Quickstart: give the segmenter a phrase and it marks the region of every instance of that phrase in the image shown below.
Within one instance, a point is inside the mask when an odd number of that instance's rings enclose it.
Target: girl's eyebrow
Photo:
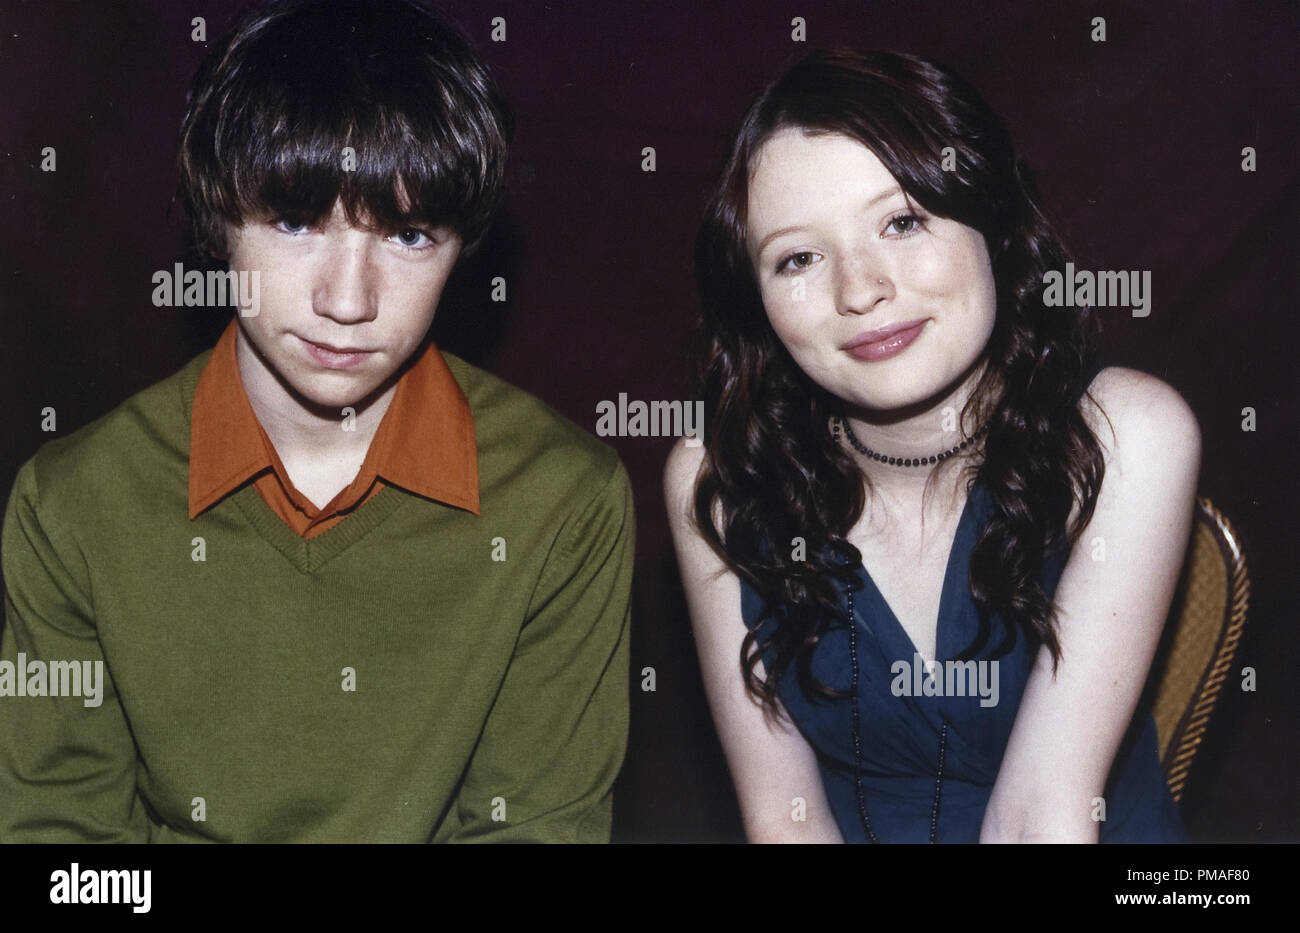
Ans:
[[[809,228],[805,225],[795,225],[785,227],[772,231],[761,239],[757,251],[760,256],[771,241],[778,237],[791,233],[804,231]],[[867,201],[863,207],[864,211],[869,210],[883,201],[903,192],[901,187],[896,185],[879,193]]]
[[[764,237],[760,243],[757,251],[761,255],[769,242],[778,237],[791,233],[804,231],[809,228],[805,225],[799,225],[780,228],[771,232]]]

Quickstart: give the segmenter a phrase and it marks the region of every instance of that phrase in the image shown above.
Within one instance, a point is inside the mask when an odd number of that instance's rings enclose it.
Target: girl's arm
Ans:
[[[1097,376],[1091,390],[1110,422],[1085,398],[1085,413],[1102,446],[1107,469],[1093,516],[1066,564],[1056,593],[1062,658],[1054,678],[1049,654],[1041,648],[1031,672],[982,825],[981,842],[1098,841],[1100,824],[1093,818],[1108,775],[1141,693],[1164,625],[1189,539],[1200,461],[1200,434],[1194,415],[1176,391],[1154,377],[1132,370],[1110,367]]]
[[[772,724],[745,691],[740,666],[740,646],[747,630],[740,611],[740,584],[696,530],[692,517],[695,481],[704,449],[688,447],[680,439],[672,450],[665,469],[664,488],[671,529],[689,609],[704,682],[713,717],[736,789],[746,833],[751,842],[843,842],[827,802],[814,752],[788,719]],[[804,820],[794,818],[802,811]]]

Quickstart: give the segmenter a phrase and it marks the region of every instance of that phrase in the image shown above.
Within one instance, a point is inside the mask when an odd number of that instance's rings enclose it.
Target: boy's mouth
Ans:
[[[309,355],[318,363],[326,368],[338,370],[348,369],[358,365],[370,357],[376,351],[347,347],[334,347],[330,345],[318,343],[299,337]]]

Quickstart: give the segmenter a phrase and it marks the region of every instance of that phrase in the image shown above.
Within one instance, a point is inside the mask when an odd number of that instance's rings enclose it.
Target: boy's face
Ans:
[[[250,391],[250,379],[264,387],[276,380],[318,407],[337,408],[354,405],[370,396],[416,351],[429,329],[443,288],[459,256],[462,244],[459,235],[447,228],[413,228],[392,234],[350,227],[340,204],[336,204],[332,215],[315,228],[290,220],[249,221],[242,226],[227,226],[228,261],[231,271],[259,272],[258,314],[236,317],[248,346],[240,351],[241,372]]]

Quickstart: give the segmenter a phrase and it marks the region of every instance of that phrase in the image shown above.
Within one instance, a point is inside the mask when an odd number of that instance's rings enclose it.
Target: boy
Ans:
[[[0,840],[18,841],[609,841],[612,785],[625,752],[628,712],[628,607],[634,531],[628,477],[614,452],[536,400],[437,348],[425,338],[445,282],[459,258],[479,243],[500,195],[510,120],[487,72],[465,40],[418,5],[388,2],[284,3],[253,13],[209,53],[195,78],[179,144],[180,189],[202,246],[255,289],[213,349],[76,434],[47,444],[19,471],[4,520],[5,629],[0,644]]]

